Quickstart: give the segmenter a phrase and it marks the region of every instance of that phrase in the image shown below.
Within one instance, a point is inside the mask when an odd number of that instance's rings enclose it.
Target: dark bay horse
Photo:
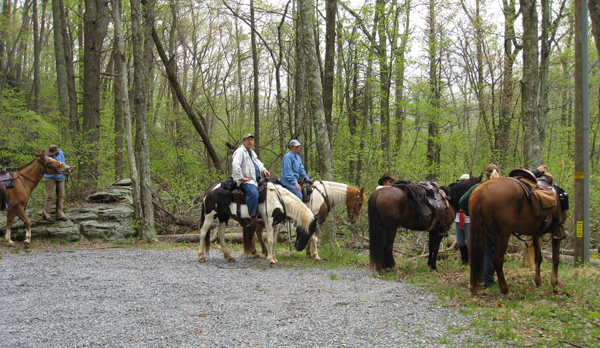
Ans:
[[[273,227],[288,219],[293,220],[299,228],[308,229],[313,221],[313,213],[303,204],[300,199],[283,187],[269,182],[266,188],[266,200],[257,206],[266,228],[269,248],[267,248],[267,258],[272,268],[278,264],[275,255],[276,229]],[[208,189],[203,200],[198,258],[201,263],[206,262],[204,252],[210,249],[210,231],[212,224],[215,219],[219,220],[217,236],[225,258],[231,262],[236,262],[230,254],[224,240],[225,227],[231,217],[242,225],[250,218],[246,204],[240,205],[240,217],[238,221],[237,204],[233,202],[227,206],[216,203],[215,190],[219,188],[221,183],[212,186]],[[244,231],[254,230],[255,225],[251,228],[244,228]]]
[[[433,213],[422,219],[415,218],[410,214],[409,197],[405,191],[397,187],[383,187],[371,194],[368,201],[369,230],[370,244],[370,260],[375,269],[380,272],[394,268],[396,264],[393,255],[393,245],[398,228],[401,227],[412,230],[429,231],[429,251],[428,264],[431,269],[435,271],[439,246],[442,238],[440,234],[446,232],[453,224],[456,213],[459,209],[459,200],[466,191],[481,180],[481,177],[472,177],[468,180],[439,188],[445,192],[450,206],[446,208],[443,222],[436,222]]]
[[[363,190],[343,183],[328,181],[315,180],[312,186],[313,190],[308,202],[304,203],[314,215],[314,220],[308,229],[300,228],[296,228],[296,241],[293,243],[297,251],[302,251],[305,247],[307,255],[315,260],[322,260],[319,256],[317,247],[320,234],[320,224],[324,222],[329,213],[334,206],[345,204],[349,223],[353,224],[358,220],[362,206],[366,204],[366,197]],[[255,231],[245,228],[243,241],[245,254],[257,256],[253,236]],[[262,230],[260,226],[256,229],[256,234],[261,245],[264,254],[266,248],[262,236]]]
[[[38,153],[34,151],[33,154],[37,157],[32,162],[22,167],[17,171],[11,173],[11,177],[14,183],[14,187],[6,190],[6,200],[8,207],[6,230],[5,239],[9,247],[14,247],[15,243],[11,239],[11,231],[14,221],[16,215],[26,224],[26,233],[24,243],[25,247],[29,247],[31,235],[31,222],[25,212],[25,207],[31,194],[43,177],[44,174],[49,174],[68,173],[70,168],[74,169],[66,164],[46,156],[44,152]]]
[[[500,291],[504,294],[508,293],[508,288],[503,271],[504,257],[511,234],[533,236],[533,246],[535,254],[535,282],[537,286],[541,285],[540,266],[542,261],[541,248],[541,235],[550,231],[553,235],[564,236],[563,224],[567,217],[567,211],[562,211],[558,196],[556,207],[552,214],[544,217],[539,217],[535,214],[523,188],[515,179],[504,177],[500,177],[484,182],[472,192],[469,200],[470,224],[470,258],[471,262],[470,277],[470,289],[472,295],[476,295],[483,277],[485,236],[487,230],[496,237],[495,251],[492,259],[497,276]],[[561,239],[552,238],[552,267],[551,284],[554,289],[558,284],[558,270]]]

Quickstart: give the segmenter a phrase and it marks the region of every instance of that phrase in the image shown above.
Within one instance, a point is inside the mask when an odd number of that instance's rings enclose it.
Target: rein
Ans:
[[[324,199],[324,200],[327,205],[327,216],[331,210],[331,205],[329,201],[327,192],[325,184],[321,181],[320,182],[322,183],[325,194],[316,186],[313,187],[321,194]],[[324,219],[323,220],[324,222]]]

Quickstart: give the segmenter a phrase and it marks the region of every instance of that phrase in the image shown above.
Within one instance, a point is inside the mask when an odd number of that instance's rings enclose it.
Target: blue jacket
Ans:
[[[297,184],[300,177],[307,179],[306,181],[310,180],[308,176],[302,163],[301,157],[290,150],[283,158],[282,163],[282,167],[281,180],[282,184],[293,185]]]
[[[65,180],[65,176],[61,174],[44,174],[45,179],[46,178],[53,179],[58,182]],[[45,156],[50,157],[63,163],[65,163],[65,159],[64,154],[62,150],[60,150],[55,156],[51,156],[48,154]]]

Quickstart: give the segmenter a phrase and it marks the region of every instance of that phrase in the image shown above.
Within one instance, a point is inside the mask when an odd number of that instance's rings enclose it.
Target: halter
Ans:
[[[355,201],[354,205],[352,209],[353,210],[347,210],[348,214],[348,218],[351,223],[353,220],[354,214],[360,215],[360,206],[358,210],[358,212],[356,209],[359,204],[362,200],[362,199],[361,195],[359,195],[353,199],[351,200]]]

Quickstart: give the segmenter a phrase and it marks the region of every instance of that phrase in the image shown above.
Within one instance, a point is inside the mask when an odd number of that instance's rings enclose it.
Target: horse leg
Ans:
[[[561,240],[559,239],[554,239],[553,237],[552,242],[552,267],[551,284],[554,290],[555,290],[558,285],[558,270],[560,255],[560,248]]]
[[[204,253],[206,249],[207,255],[210,248],[210,240],[206,241],[207,233],[210,238],[210,229],[214,220],[215,213],[206,214],[204,222],[200,229],[200,238],[198,252],[198,261],[201,263],[205,263],[206,261]]]
[[[437,228],[429,232],[429,250],[428,263],[429,269],[433,271],[437,270],[436,264],[437,260],[437,256],[439,251],[440,243],[442,237],[439,234]]]
[[[26,229],[26,233],[25,238],[23,242],[26,248],[27,246],[27,249],[30,245],[31,233],[31,222],[29,218],[27,216],[23,208],[24,207],[17,207],[15,214],[25,223]],[[8,228],[8,223],[7,226]]]
[[[503,271],[504,256],[506,252],[510,235],[506,236],[504,235],[500,236],[496,236],[497,241],[496,242],[495,251],[492,259],[496,273],[498,278],[498,282],[499,288],[502,294],[508,294],[508,288],[506,280]]]
[[[269,261],[270,267],[276,267],[277,265],[277,261],[275,257],[275,240],[276,242],[275,236],[276,238],[275,233],[272,225],[268,224],[264,227],[266,228],[267,238],[268,250],[267,259],[268,263]]]
[[[258,240],[261,246],[262,254],[266,256],[267,256],[268,252],[268,245],[266,245],[266,244],[263,237],[263,232],[264,228],[261,224],[257,225],[256,234]]]
[[[386,240],[383,246],[383,258],[382,269],[385,271],[394,269],[396,265],[393,253],[394,240],[396,235],[397,227],[389,228],[385,226],[385,231],[387,231]]]
[[[321,259],[318,253],[318,247],[317,249],[318,242],[318,238],[316,232],[311,238],[311,239],[308,246],[310,248],[312,244],[312,256],[313,260],[317,261],[321,261]]]
[[[15,243],[11,240],[11,230],[14,222],[15,214],[10,209],[7,213],[7,220],[5,236],[5,240],[7,243],[9,247],[14,247]]]
[[[219,243],[221,246],[224,258],[228,260],[229,262],[234,263],[236,262],[234,258],[231,255],[228,248],[224,238],[226,226],[225,223],[220,223],[218,229],[217,236]]]
[[[532,247],[534,248],[535,268],[535,273],[534,280],[535,284],[539,287],[541,285],[541,281],[540,266],[542,262],[541,247],[541,237],[532,237]]]

